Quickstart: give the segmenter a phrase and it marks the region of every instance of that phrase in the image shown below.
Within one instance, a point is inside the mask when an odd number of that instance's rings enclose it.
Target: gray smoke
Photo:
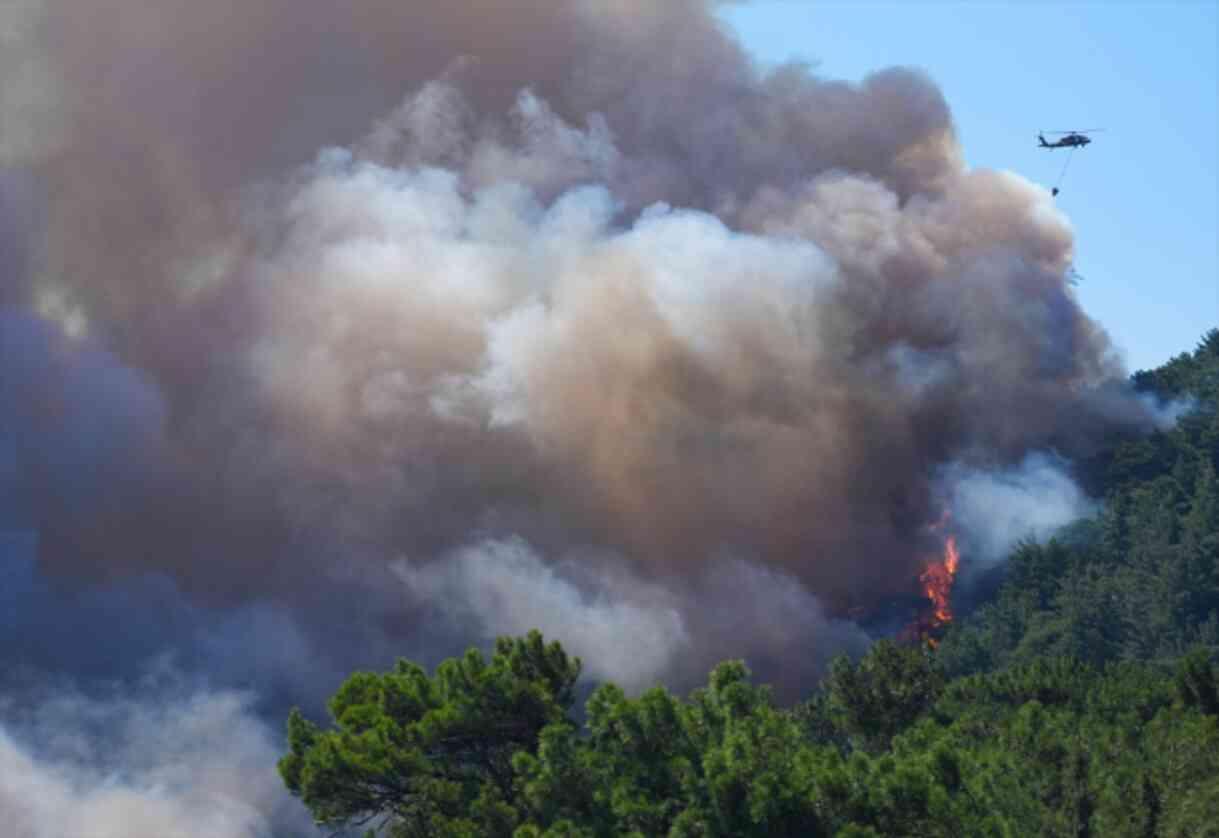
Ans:
[[[1157,411],[1132,396],[1104,331],[1081,310],[1067,281],[1074,235],[1045,192],[1014,173],[965,169],[945,99],[924,73],[897,67],[848,85],[795,66],[759,70],[701,0],[367,0],[356,5],[325,0],[22,0],[0,10],[0,466],[0,563],[12,583],[2,655],[29,670],[131,679],[145,661],[167,655],[188,671],[253,690],[273,705],[319,702],[350,669],[386,665],[396,654],[431,662],[496,634],[540,627],[573,645],[595,678],[691,684],[719,657],[742,656],[793,694],[808,686],[832,654],[867,642],[856,623],[919,593],[918,576],[939,546],[944,469],[960,469],[964,508],[1036,453],[1081,454],[1099,433],[1139,432],[1159,422]],[[994,532],[1036,529],[1081,504],[1049,501],[1018,478],[1014,495],[1033,510]],[[1009,537],[992,534],[979,550],[997,552]],[[9,743],[7,759],[39,759]]]
[[[862,652],[870,638],[850,621],[828,619],[817,601],[793,578],[744,561],[721,558],[688,575],[681,591],[634,576],[619,556],[575,554],[547,563],[520,539],[482,543],[428,564],[399,563],[396,568],[409,593],[440,620],[450,622],[454,631],[475,632],[484,642],[503,634],[522,634],[536,627],[549,636],[562,638],[566,648],[585,662],[583,673],[594,681],[611,680],[634,692],[662,682],[681,688],[700,684],[728,647],[780,678],[784,686],[812,683],[834,654]],[[804,644],[809,637],[818,641],[811,649]]]
[[[97,838],[271,838],[277,827],[305,834],[310,824],[283,787],[273,767],[278,754],[274,735],[252,715],[248,696],[232,692],[185,691],[161,678],[141,684],[140,698],[118,694],[96,697],[61,688],[49,695],[22,695],[29,708],[0,705],[0,809],[5,815],[5,834],[17,838],[56,838],[88,835]]]

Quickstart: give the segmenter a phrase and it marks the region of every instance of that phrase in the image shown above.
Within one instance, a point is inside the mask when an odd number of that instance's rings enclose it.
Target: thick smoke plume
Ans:
[[[965,169],[945,100],[917,70],[887,69],[854,85],[825,79],[800,66],[757,69],[701,0],[365,0],[356,4],[317,0],[22,0],[0,13],[0,510],[7,577],[23,580],[7,619],[23,634],[58,625],[37,647],[0,646],[27,667],[124,676],[143,658],[170,651],[182,666],[286,700],[318,702],[346,671],[406,655],[432,660],[497,632],[541,627],[572,644],[596,678],[689,683],[717,658],[739,654],[792,689],[808,685],[828,655],[866,642],[859,625],[895,598],[917,596],[930,525],[941,519],[946,466],[972,476],[1016,468],[1033,452],[1080,453],[1097,432],[1150,427],[1153,411],[1128,395],[1107,337],[1081,310],[1066,281],[1073,232],[1043,190],[1012,173]],[[5,759],[30,759],[8,742]]]

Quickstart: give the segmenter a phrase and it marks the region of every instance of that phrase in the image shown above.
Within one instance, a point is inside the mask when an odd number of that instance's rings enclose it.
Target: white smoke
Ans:
[[[612,680],[631,690],[655,685],[673,666],[678,655],[687,650],[691,641],[678,608],[678,600],[663,587],[630,577],[624,569],[607,563],[598,568],[577,561],[547,564],[521,540],[487,542],[458,552],[444,561],[420,565],[403,561],[395,566],[410,593],[459,625],[479,624],[486,639],[501,635],[520,635],[537,628],[549,638],[560,639],[567,651],[582,658],[586,675],[598,680]]]
[[[955,465],[943,470],[941,482],[952,516],[952,528],[965,538],[965,553],[971,562],[992,563],[1004,559],[1017,544],[1024,540],[1045,540],[1061,528],[1096,512],[1096,503],[1088,498],[1067,472],[1065,463],[1044,453],[1032,453],[1016,466],[999,470],[984,470]]]
[[[252,716],[249,696],[231,692],[162,692],[144,685],[139,697],[92,698],[66,690],[38,697],[33,708],[0,707],[0,811],[4,819],[2,833],[13,838],[270,838],[278,829],[306,830],[309,824],[285,790],[274,767],[279,751],[267,728]]]
[[[1165,401],[1146,393],[1140,393],[1139,398],[1153,417],[1157,430],[1166,431],[1176,426],[1180,419],[1190,413],[1198,407],[1198,401],[1192,397],[1184,397]]]
[[[668,582],[644,579],[609,557],[583,555],[547,562],[520,539],[484,542],[432,563],[399,562],[394,566],[411,597],[454,626],[479,626],[486,641],[498,635],[520,635],[536,627],[548,637],[560,638],[566,650],[584,660],[584,674],[596,681],[610,680],[633,692],[663,683],[685,685],[700,683],[709,667],[725,658],[742,657],[768,667],[779,687],[797,691],[824,668],[831,654],[860,651],[870,642],[866,634],[851,622],[828,619],[818,602],[797,580],[741,560],[721,559],[710,564],[698,575]]]
[[[59,81],[52,62],[39,45],[43,27],[44,0],[6,0],[0,12],[0,111],[4,116],[4,123],[0,130],[0,171],[11,165],[33,158],[44,158],[59,150],[65,129],[65,121],[58,111],[60,103]]]

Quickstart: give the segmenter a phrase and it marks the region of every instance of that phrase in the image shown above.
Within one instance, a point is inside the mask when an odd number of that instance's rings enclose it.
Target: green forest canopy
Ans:
[[[1103,511],[1045,543],[1022,543],[1008,560],[1006,579],[991,602],[953,624],[936,649],[880,641],[858,662],[838,659],[817,689],[796,707],[780,708],[740,661],[719,664],[705,686],[683,699],[658,686],[632,699],[613,683],[598,686],[579,717],[574,708],[580,661],[537,633],[499,640],[489,658],[474,649],[429,673],[405,660],[389,672],[352,674],[329,703],[333,724],[322,728],[293,711],[280,774],[320,824],[332,830],[355,827],[390,836],[514,836],[518,838],[598,838],[612,836],[1219,836],[1219,330],[1211,330],[1194,351],[1132,378],[1137,388],[1166,399],[1192,399],[1195,405],[1172,429],[1139,439],[1115,441],[1084,467],[1105,501]]]

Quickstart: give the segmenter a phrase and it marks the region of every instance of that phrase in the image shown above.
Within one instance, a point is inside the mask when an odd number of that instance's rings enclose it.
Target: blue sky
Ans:
[[[898,64],[923,68],[938,82],[951,106],[969,166],[1011,170],[1048,186],[1056,180],[1067,152],[1037,149],[1036,131],[1103,127],[1092,145],[1074,154],[1057,200],[1077,232],[1078,294],[1086,310],[1106,327],[1132,369],[1154,367],[1181,351],[1191,350],[1205,330],[1219,325],[1219,256],[1217,206],[1219,202],[1219,78],[1215,59],[1219,42],[1219,3],[1203,0],[1145,3],[960,2],[836,3],[811,0],[758,0],[725,8],[721,16],[739,33],[749,51],[764,65],[795,58],[809,62],[825,77],[856,80],[877,69]]]

